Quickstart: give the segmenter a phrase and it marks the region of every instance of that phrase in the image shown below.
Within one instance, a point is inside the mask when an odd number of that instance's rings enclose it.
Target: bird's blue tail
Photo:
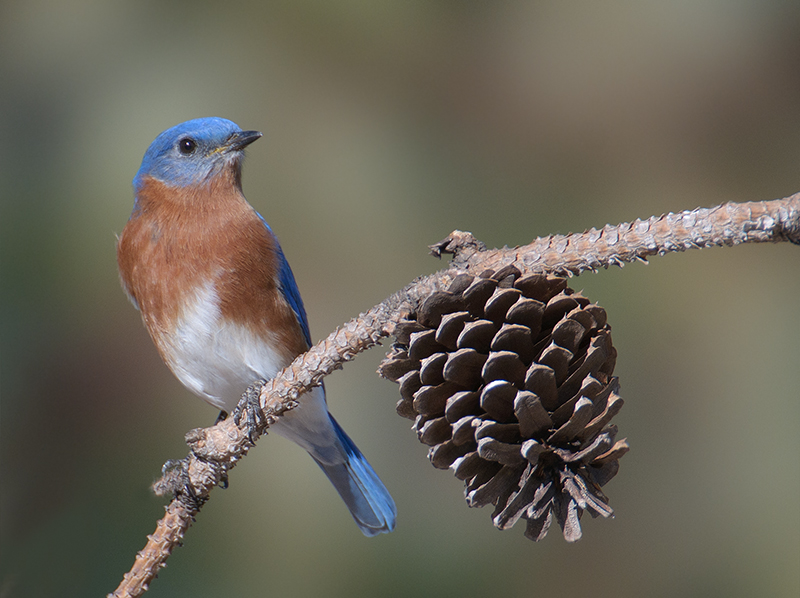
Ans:
[[[336,432],[348,456],[346,463],[328,464],[315,460],[325,473],[346,504],[358,526],[365,535],[370,537],[378,534],[391,532],[395,528],[396,516],[396,506],[390,494],[365,458],[332,416],[331,418]]]

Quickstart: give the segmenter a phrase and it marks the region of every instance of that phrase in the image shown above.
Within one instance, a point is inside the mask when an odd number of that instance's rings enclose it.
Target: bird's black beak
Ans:
[[[225,149],[228,151],[237,151],[241,150],[262,136],[262,132],[250,130],[252,131],[240,131],[231,135],[225,145]]]

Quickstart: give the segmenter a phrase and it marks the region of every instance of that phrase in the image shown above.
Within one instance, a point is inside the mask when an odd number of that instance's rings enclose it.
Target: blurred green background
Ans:
[[[184,432],[213,422],[217,412],[185,391],[162,364],[117,279],[114,243],[132,208],[131,180],[148,145],[161,130],[193,117],[222,116],[266,135],[250,148],[244,175],[245,193],[278,233],[303,292],[315,340],[420,275],[445,266],[427,255],[427,246],[459,227],[496,246],[702,205],[783,197],[800,190],[800,3],[763,0],[679,2],[312,2],[204,2],[4,0],[0,5],[1,466],[0,597],[101,596],[114,589],[164,510],[148,489],[165,460],[185,456]],[[584,521],[584,540],[568,546],[555,530],[539,545],[524,539],[522,526],[503,533],[491,527],[489,510],[469,510],[454,476],[431,468],[407,421],[394,415],[397,387],[373,374],[383,352],[375,349],[327,380],[329,403],[394,494],[400,514],[394,534],[364,539],[313,461],[280,437],[265,437],[208,504],[147,595],[175,597],[233,595],[312,596],[800,596],[800,309],[800,248],[783,244],[689,252],[575,279],[572,284],[609,310],[626,406],[616,420],[632,448],[607,490],[617,519]]]

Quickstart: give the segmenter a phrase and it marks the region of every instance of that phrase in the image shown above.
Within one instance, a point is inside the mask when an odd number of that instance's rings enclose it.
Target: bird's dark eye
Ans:
[[[197,146],[196,142],[192,139],[187,137],[188,138],[182,138],[178,143],[178,147],[181,154],[186,155],[191,155],[195,150]]]

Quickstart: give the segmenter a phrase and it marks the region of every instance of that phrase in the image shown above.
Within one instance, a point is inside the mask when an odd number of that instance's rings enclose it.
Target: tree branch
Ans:
[[[323,378],[384,338],[393,334],[398,323],[417,310],[423,300],[435,292],[447,289],[456,276],[466,272],[478,274],[487,269],[495,270],[514,265],[522,274],[543,273],[574,275],[636,260],[645,261],[648,256],[705,247],[783,241],[800,244],[800,197],[800,193],[781,200],[726,204],[605,227],[578,234],[558,235],[537,239],[527,246],[488,250],[469,233],[457,231],[431,247],[433,255],[453,254],[450,268],[416,280],[381,303],[336,330],[286,367],[273,379],[256,383],[250,392],[258,391],[263,416],[251,427],[244,417],[238,426],[231,417],[209,428],[191,430],[185,437],[191,453],[175,467],[165,467],[164,477],[154,484],[156,494],[174,493],[174,497],[143,550],[137,554],[134,565],[111,596],[118,598],[141,596],[173,550],[180,542],[214,486],[226,483],[228,472],[248,451],[258,437],[285,412],[296,407],[301,394],[321,383]]]

